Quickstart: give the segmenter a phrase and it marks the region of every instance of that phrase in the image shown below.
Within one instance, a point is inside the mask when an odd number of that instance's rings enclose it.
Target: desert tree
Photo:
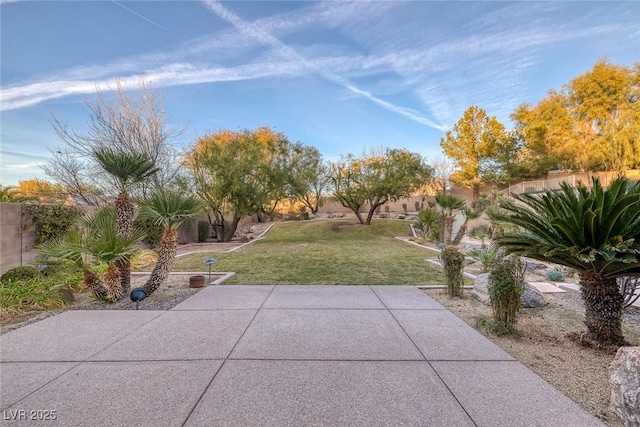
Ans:
[[[185,164],[193,178],[195,192],[207,205],[217,239],[223,242],[230,241],[234,234],[241,219],[251,215],[273,214],[279,202],[287,197],[287,187],[289,180],[288,151],[291,145],[283,134],[267,128],[261,128],[254,130],[233,131],[222,130],[200,137],[187,154]]]
[[[136,89],[130,91],[118,78],[112,86],[96,87],[96,96],[85,101],[85,110],[88,116],[87,128],[82,131],[72,129],[67,122],[52,114],[51,122],[64,147],[52,151],[52,159],[42,168],[46,175],[63,185],[67,191],[87,204],[94,205],[102,204],[103,196],[118,190],[117,182],[104,173],[97,163],[94,153],[104,148],[133,155],[146,155],[158,168],[138,190],[141,194],[152,188],[163,188],[171,184],[181,167],[180,156],[176,143],[184,131],[184,127],[171,125],[166,115],[162,96],[147,82],[140,80]]]
[[[290,158],[289,162],[290,168],[289,193],[290,197],[306,206],[312,214],[316,214],[323,203],[323,196],[331,181],[330,166],[323,158],[317,147],[307,146],[301,143],[297,143],[292,145],[290,152]]]
[[[387,203],[409,197],[427,182],[432,176],[432,169],[426,163],[422,156],[404,149],[388,149],[384,151],[380,149],[374,149],[358,158],[348,155],[332,166],[332,172],[331,176],[335,198],[344,206],[353,211],[361,224],[369,225],[377,208]],[[360,211],[363,206],[368,206],[367,218],[363,218]]]

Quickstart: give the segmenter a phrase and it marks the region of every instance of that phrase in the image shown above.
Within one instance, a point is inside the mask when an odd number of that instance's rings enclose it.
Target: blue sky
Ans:
[[[85,99],[94,96],[96,83],[103,89],[117,77],[133,86],[140,77],[150,81],[164,96],[169,121],[189,126],[179,143],[185,147],[210,130],[252,128],[267,125],[284,132],[291,140],[316,146],[330,160],[350,152],[360,154],[364,147],[404,147],[431,158],[442,155],[438,144],[444,132],[452,127],[469,105],[478,105],[511,127],[509,115],[521,102],[537,102],[552,88],[558,89],[574,77],[591,69],[600,57],[625,66],[640,61],[640,2],[447,2],[425,1],[328,2],[100,1],[1,1],[0,184],[10,185],[24,179],[44,176],[38,167],[61,145],[49,121],[52,113],[80,132],[86,127]]]

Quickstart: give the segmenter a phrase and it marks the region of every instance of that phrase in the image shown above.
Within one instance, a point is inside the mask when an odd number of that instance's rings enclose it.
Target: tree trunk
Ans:
[[[453,215],[450,214],[445,216],[444,233],[444,235],[443,240],[445,244],[450,245],[451,243],[453,231],[453,225],[454,219]]]
[[[460,227],[454,239],[452,240],[451,244],[456,246],[459,244],[466,233],[467,228],[468,220],[465,220],[463,224]]]
[[[363,218],[362,217],[361,213],[359,211],[360,206],[359,205],[357,209],[352,209],[354,212],[356,216],[359,221],[360,224],[365,224],[365,222]]]
[[[229,228],[224,231],[222,242],[230,242],[234,235],[237,229],[238,224],[241,218],[237,216],[234,216],[234,218],[232,222],[229,226]]]
[[[115,263],[108,266],[108,268],[104,276],[104,284],[107,290],[107,299],[111,302],[118,302],[124,298],[120,281],[121,277],[121,273]]]
[[[368,225],[370,225],[376,208],[381,205],[372,205],[368,212],[365,224]]]
[[[587,338],[598,343],[606,345],[624,345],[625,341],[622,332],[621,323],[623,311],[623,297],[619,289],[616,278],[607,277],[603,274],[591,271],[584,271],[579,273],[582,296],[585,306],[585,321],[588,331]]]
[[[83,271],[84,283],[86,287],[90,289],[94,297],[99,298],[107,298],[107,288],[102,282],[97,275],[90,270],[84,267]]]
[[[122,236],[130,236],[133,232],[133,220],[135,208],[128,195],[126,192],[120,192],[114,203],[115,208],[117,232]],[[131,280],[130,276],[131,270],[130,261],[130,257],[128,255],[115,263],[120,273],[120,285],[121,289],[117,294],[129,295],[131,288],[130,284]]]
[[[172,268],[178,244],[178,235],[177,230],[166,230],[162,238],[160,244],[158,260],[148,280],[144,285],[144,289],[148,297],[155,292],[166,280]]]

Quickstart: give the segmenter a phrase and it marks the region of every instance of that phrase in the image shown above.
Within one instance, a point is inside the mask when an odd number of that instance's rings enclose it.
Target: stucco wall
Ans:
[[[35,259],[36,253],[33,249],[35,241],[35,233],[32,231],[24,231],[24,227],[25,217],[23,205],[14,203],[0,203],[0,274],[11,268],[27,264]]]

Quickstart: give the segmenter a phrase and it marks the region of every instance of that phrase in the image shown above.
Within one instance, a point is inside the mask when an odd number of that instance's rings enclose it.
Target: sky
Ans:
[[[539,2],[341,1],[314,2],[234,1],[0,1],[0,185],[13,185],[30,178],[47,178],[38,166],[46,163],[53,152],[64,147],[50,123],[53,115],[80,133],[87,129],[86,101],[95,97],[97,87],[107,92],[117,78],[133,89],[141,77],[162,94],[169,123],[188,128],[176,144],[186,148],[206,133],[224,129],[235,130],[269,126],[285,133],[289,139],[317,147],[328,160],[374,147],[406,148],[432,159],[443,155],[438,142],[471,105],[479,106],[511,128],[510,114],[523,102],[536,104],[551,89],[559,89],[571,79],[590,70],[600,58],[628,67],[640,60],[640,2],[548,1]]]

